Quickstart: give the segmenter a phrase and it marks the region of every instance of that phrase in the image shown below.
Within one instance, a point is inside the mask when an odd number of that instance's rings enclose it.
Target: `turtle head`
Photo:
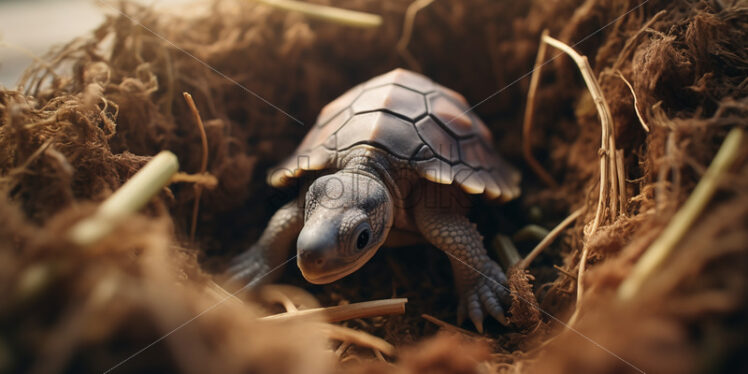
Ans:
[[[333,282],[359,269],[372,257],[387,238],[393,219],[393,203],[389,192],[384,184],[378,179],[372,176],[351,171],[341,171],[335,174],[320,177],[311,184],[306,196],[304,226],[297,240],[297,263],[304,277],[311,283],[322,284]]]

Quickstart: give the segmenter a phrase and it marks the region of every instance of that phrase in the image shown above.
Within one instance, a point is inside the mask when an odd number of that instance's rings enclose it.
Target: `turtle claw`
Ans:
[[[467,306],[468,314],[471,320],[474,324],[478,332],[481,333],[483,332],[483,325],[484,313],[481,307],[479,300],[478,294],[472,292],[468,297],[467,302]]]
[[[472,285],[468,286],[463,293],[458,308],[458,323],[462,323],[466,312],[479,333],[483,333],[483,321],[486,315],[490,315],[500,323],[505,326],[508,324],[502,306],[502,301],[506,302],[509,298],[508,290],[505,288],[506,278],[503,272],[499,266],[491,260],[487,260],[481,271],[482,275],[478,277],[474,280]]]
[[[504,314],[504,311],[499,302],[494,292],[490,291],[486,292],[480,294],[481,301],[483,306],[483,309],[501,324],[505,326],[508,324],[507,320]]]

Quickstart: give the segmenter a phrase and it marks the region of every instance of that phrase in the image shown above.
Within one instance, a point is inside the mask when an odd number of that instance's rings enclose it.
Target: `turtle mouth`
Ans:
[[[354,261],[341,268],[320,274],[314,274],[304,270],[304,268],[298,260],[297,261],[298,266],[304,278],[310,283],[319,285],[331,283],[343,278],[359,269],[377,252],[377,248],[372,248],[372,249]]]
[[[314,275],[306,273],[302,270],[302,274],[307,281],[313,284],[317,284],[318,285],[331,283],[344,277],[356,271],[361,266],[355,266],[347,268],[335,272],[321,275]]]

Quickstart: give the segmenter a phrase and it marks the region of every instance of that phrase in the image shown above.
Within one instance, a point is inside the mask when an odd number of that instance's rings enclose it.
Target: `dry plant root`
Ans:
[[[560,273],[570,278],[571,279],[576,281],[577,277],[576,275],[559,266],[555,264],[552,266]]]
[[[194,117],[201,137],[202,155],[200,169],[198,175],[205,175],[207,170],[208,156],[208,145],[206,131],[202,119],[191,95],[187,92],[183,92],[183,96],[189,107]],[[203,186],[198,183],[194,183],[195,197],[192,218],[190,229],[190,241],[194,241],[196,230],[199,207]]]
[[[584,208],[580,208],[571,213],[571,214],[555,227],[551,231],[548,235],[544,237],[540,243],[521,261],[516,264],[517,268],[522,269],[526,269],[530,264],[544,249],[548,247],[559,234],[579,217],[584,212]]]
[[[523,126],[523,154],[528,163],[539,177],[549,186],[556,186],[555,182],[532,155],[530,145],[530,136],[534,106],[534,99],[538,84],[543,60],[546,53],[546,44],[553,46],[570,56],[578,66],[590,94],[595,104],[600,119],[601,127],[600,173],[598,200],[594,220],[585,232],[587,239],[595,233],[604,219],[605,211],[609,212],[609,219],[614,220],[619,214],[623,214],[625,207],[625,188],[624,173],[622,161],[623,157],[622,151],[616,149],[615,142],[613,118],[600,86],[594,75],[586,57],[580,54],[566,44],[549,36],[546,29],[542,35],[540,44],[531,80]],[[572,326],[578,316],[582,298],[584,293],[583,276],[590,247],[585,243],[579,263],[577,277],[577,303],[575,311],[568,323]],[[549,243],[553,238],[550,234],[547,239],[540,243],[518,266],[524,269]],[[577,210],[568,217],[557,229],[569,224],[581,214],[583,210]]]
[[[68,239],[79,246],[87,246],[93,244],[110,233],[117,225],[125,220],[130,214],[134,213],[144,206],[152,197],[168,184],[171,177],[178,170],[179,164],[177,158],[172,152],[162,151],[153,158],[129,180],[99,206],[93,215],[82,220],[73,226],[68,233]]]
[[[408,64],[411,69],[417,71],[421,72],[422,70],[420,65],[411,53],[407,49],[407,48],[412,36],[414,22],[416,14],[421,10],[429,6],[435,0],[416,0],[410,4],[406,10],[404,20],[402,34],[396,45],[396,49],[401,56]]]
[[[641,257],[630,274],[618,288],[618,299],[628,301],[632,299],[646,282],[650,275],[660,267],[672,252],[675,246],[680,240],[706,206],[711,199],[720,183],[725,172],[731,167],[741,148],[743,133],[740,128],[733,128],[728,134],[714,159],[688,199],[672,218],[667,226]]]
[[[559,49],[570,56],[578,66],[599,114],[602,129],[601,140],[600,181],[600,189],[595,218],[587,236],[593,235],[604,218],[606,194],[610,197],[610,202],[607,208],[611,210],[611,218],[613,219],[617,216],[618,200],[618,179],[624,176],[618,176],[618,168],[615,153],[616,149],[615,144],[613,122],[611,113],[598,82],[593,73],[586,56],[582,56],[566,44],[549,36],[543,35],[543,42]]]
[[[618,216],[619,210],[623,211],[624,204],[619,193],[619,188],[624,185],[623,180],[622,165],[618,165],[619,158],[616,153],[613,119],[610,110],[597,80],[594,75],[586,57],[578,53],[568,45],[547,35],[543,35],[542,42],[559,49],[571,57],[577,65],[580,71],[595,104],[601,123],[601,137],[599,193],[595,217],[590,227],[585,232],[587,239],[596,232],[604,218],[605,211],[609,211],[610,219],[613,220]],[[569,325],[573,325],[578,317],[584,292],[583,275],[586,269],[586,264],[590,246],[585,242],[579,263],[577,277],[577,301],[575,311],[569,321]]]
[[[629,89],[633,97],[634,103],[634,107],[637,118],[639,119],[640,123],[645,131],[648,132],[650,131],[649,127],[643,117],[640,111],[638,104],[638,99],[635,92],[633,87],[629,81],[624,77],[620,70],[616,70],[616,73]]]
[[[554,188],[559,186],[553,178],[534,157],[532,153],[530,140],[534,113],[535,97],[540,77],[541,68],[546,54],[546,44],[541,41],[548,35],[548,30],[544,30],[541,37],[541,40],[532,72],[530,84],[527,96],[526,108],[524,113],[522,141],[523,147],[523,156],[528,164],[539,178],[549,187]]]

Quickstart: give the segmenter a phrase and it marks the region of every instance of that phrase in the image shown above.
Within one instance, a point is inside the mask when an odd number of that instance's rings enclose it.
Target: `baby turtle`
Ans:
[[[304,277],[311,283],[322,284],[333,282],[359,269],[383,246],[391,247],[416,244],[425,240],[449,255],[460,297],[458,315],[460,322],[468,315],[480,332],[485,312],[502,322],[504,317],[501,303],[507,303],[506,278],[500,266],[488,257],[480,233],[465,216],[470,195],[482,195],[487,199],[509,200],[519,195],[519,173],[499,156],[493,148],[492,136],[483,122],[472,113],[465,99],[459,94],[411,71],[396,69],[353,88],[323,108],[315,124],[294,153],[277,169],[270,174],[269,183],[275,187],[288,187],[295,179],[312,174],[318,175],[298,196],[275,213],[258,242],[234,260],[228,272],[233,281],[252,286],[270,280],[268,274],[290,259],[290,250],[295,240],[297,248],[297,263]]]

